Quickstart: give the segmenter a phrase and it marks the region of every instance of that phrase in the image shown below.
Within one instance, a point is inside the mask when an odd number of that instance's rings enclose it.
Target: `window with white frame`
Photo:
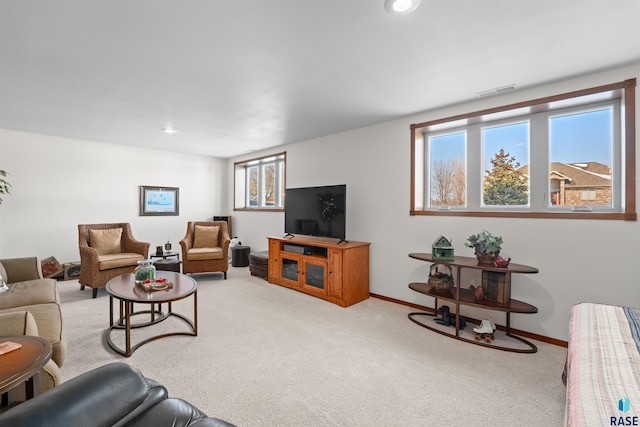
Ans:
[[[585,90],[423,123],[411,126],[412,140],[411,215],[447,215],[619,219],[636,220],[635,201],[634,110],[635,78],[627,81]]]
[[[284,206],[285,174],[286,165],[286,152],[234,163],[235,189],[235,195],[234,210],[282,210]]]

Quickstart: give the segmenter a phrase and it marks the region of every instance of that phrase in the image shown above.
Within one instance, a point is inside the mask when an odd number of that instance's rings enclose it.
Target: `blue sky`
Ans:
[[[485,163],[484,168],[490,169],[490,160],[502,149],[511,156],[515,157],[520,167],[529,164],[528,140],[529,138],[529,122],[523,122],[505,126],[486,128],[483,133],[483,142],[484,140],[483,154]]]
[[[552,119],[551,130],[552,143],[551,148],[551,160],[566,163],[596,161],[608,165],[612,165],[612,121],[610,108],[587,113],[565,116]]]
[[[610,165],[612,160],[612,127],[611,110],[607,108],[590,112],[561,116],[557,116],[551,120],[550,131],[551,136],[550,161],[554,162],[571,163],[594,161]],[[484,155],[486,164],[502,148],[519,162],[521,166],[527,165],[529,161],[528,148],[528,140],[529,126],[527,122],[503,126],[486,128],[484,132]],[[447,159],[454,157],[463,157],[465,142],[464,133],[458,133],[434,138],[435,142],[431,148],[432,160]]]

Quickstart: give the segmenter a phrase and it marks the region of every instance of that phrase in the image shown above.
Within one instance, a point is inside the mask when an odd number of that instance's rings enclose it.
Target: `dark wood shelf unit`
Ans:
[[[511,273],[530,274],[538,273],[538,268],[512,263],[506,268],[479,264],[475,257],[465,257],[457,256],[452,261],[434,260],[430,253],[410,253],[409,257],[422,261],[455,267],[454,287],[446,291],[434,289],[427,283],[419,282],[413,282],[409,284],[409,288],[417,292],[434,298],[434,310],[437,314],[439,299],[455,304],[456,326],[449,330],[438,327],[434,324],[423,323],[416,319],[424,316],[435,317],[431,314],[420,312],[411,313],[407,316],[415,323],[432,331],[460,340],[487,347],[508,351],[524,353],[535,353],[538,349],[533,343],[511,333],[510,320],[511,313],[526,314],[538,313],[537,307],[527,303],[509,298],[508,302],[502,303],[485,299],[481,301],[476,301],[472,290],[461,287],[461,269],[470,269],[503,273],[510,277]],[[463,331],[459,328],[462,306],[467,306],[502,312],[506,313],[506,325],[503,331],[495,330],[496,337],[500,336],[500,340],[489,343],[476,340],[473,332]],[[471,330],[471,325],[466,327]]]
[[[485,300],[481,302],[477,302],[473,293],[470,289],[462,288],[459,289],[460,294],[457,300],[453,291],[441,291],[432,289],[427,283],[415,282],[408,285],[414,291],[421,293],[437,298],[453,302],[457,301],[465,305],[505,312],[530,314],[539,312],[536,307],[521,301],[512,299],[507,303],[501,303]]]
[[[479,264],[477,258],[473,257],[468,257],[456,256],[454,261],[450,261],[434,260],[430,253],[410,253],[408,257],[423,261],[449,265],[451,266],[488,271],[507,273],[515,273],[534,274],[540,272],[537,268],[519,264],[509,263],[508,267],[504,268]]]

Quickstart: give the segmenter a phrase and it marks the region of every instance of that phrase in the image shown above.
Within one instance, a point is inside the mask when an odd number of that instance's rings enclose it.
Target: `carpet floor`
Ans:
[[[68,354],[61,371],[64,380],[113,361],[122,361],[140,369],[144,375],[163,384],[171,396],[185,399],[209,415],[226,420],[239,426],[509,426],[562,426],[566,392],[560,380],[567,349],[535,341],[539,351],[534,354],[519,354],[490,349],[450,339],[415,325],[406,316],[415,309],[374,298],[344,308],[293,290],[270,284],[261,278],[249,276],[248,268],[230,268],[228,281],[220,275],[195,275],[198,285],[198,337],[177,336],[160,339],[142,346],[128,359],[115,353],[106,345],[104,334],[109,324],[109,298],[103,290],[92,300],[90,288],[81,292],[77,281],[59,282]],[[187,329],[186,324],[176,317],[153,326],[134,330],[133,342],[152,334]],[[188,298],[174,304],[174,311],[193,318],[193,300]],[[115,342],[123,343],[123,334],[118,330],[111,335]]]

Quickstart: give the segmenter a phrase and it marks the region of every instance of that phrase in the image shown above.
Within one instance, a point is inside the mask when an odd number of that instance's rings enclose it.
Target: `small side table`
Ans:
[[[150,254],[150,259],[159,258],[165,259],[173,257],[179,259],[179,252],[166,251],[161,255],[159,255],[155,253]]]
[[[157,270],[162,271],[171,271],[180,273],[181,268],[180,267],[182,262],[178,259],[164,259],[156,261],[153,263]]]
[[[245,267],[249,265],[249,260],[250,246],[236,246],[231,248],[232,256],[232,267]]]
[[[25,397],[27,400],[34,397],[35,383],[34,377],[46,364],[51,359],[52,353],[52,347],[49,341],[40,337],[32,336],[12,336],[0,338],[0,342],[4,342],[9,341],[21,344],[22,347],[7,353],[0,355],[0,385],[1,405],[5,408],[8,404],[8,391],[22,383],[25,382]]]

